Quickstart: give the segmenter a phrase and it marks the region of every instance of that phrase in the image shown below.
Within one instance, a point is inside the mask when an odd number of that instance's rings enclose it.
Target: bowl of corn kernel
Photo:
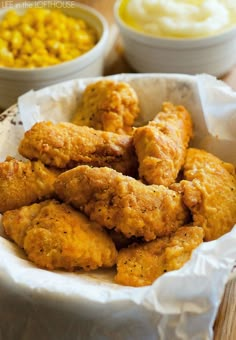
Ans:
[[[106,21],[102,15],[95,10],[88,6],[75,3],[73,8],[61,8],[59,9],[47,7],[43,8],[36,8],[32,2],[30,6],[26,8],[20,7],[0,9],[0,108],[6,108],[15,103],[20,95],[32,89],[38,89],[67,80],[83,77],[98,76],[102,75],[103,69],[104,59],[108,37],[108,26]]]

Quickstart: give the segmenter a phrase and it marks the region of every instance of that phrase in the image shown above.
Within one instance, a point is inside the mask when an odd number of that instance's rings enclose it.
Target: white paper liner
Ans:
[[[88,274],[81,272],[77,273],[51,272],[37,268],[25,258],[24,254],[12,243],[0,236],[0,339],[2,333],[5,339],[93,339],[197,339],[211,339],[213,335],[212,328],[225,286],[236,258],[236,227],[230,232],[216,241],[203,244],[194,251],[192,258],[182,269],[168,273],[159,278],[152,286],[137,288],[121,286],[113,283],[113,270],[99,270]],[[186,106],[193,118],[195,135],[192,144],[213,152],[225,161],[236,162],[236,94],[223,83],[210,76],[204,75],[194,76],[155,74],[123,74],[109,77],[110,78],[129,82],[135,88],[140,100],[141,112],[137,125],[144,124],[158,112],[163,101],[169,101]],[[47,88],[37,92],[31,91],[19,99],[19,111],[16,105],[8,110],[6,119],[0,121],[0,160],[4,160],[7,155],[18,156],[17,145],[24,132],[23,127],[28,129],[38,120],[68,121],[75,111],[83,91],[87,84],[101,78],[75,80]],[[14,321],[14,327],[8,327]]]

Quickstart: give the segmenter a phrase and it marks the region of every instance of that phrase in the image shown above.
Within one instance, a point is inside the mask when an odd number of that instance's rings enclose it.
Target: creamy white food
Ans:
[[[236,0],[125,0],[121,3],[120,12],[122,18],[127,24],[140,31],[148,34],[161,37],[194,38],[213,35],[230,28],[236,24]]]

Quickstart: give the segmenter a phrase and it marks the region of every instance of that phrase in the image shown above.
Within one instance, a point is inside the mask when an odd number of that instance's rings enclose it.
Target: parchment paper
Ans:
[[[182,269],[164,274],[151,286],[137,288],[121,286],[113,283],[113,270],[98,270],[89,274],[83,272],[71,273],[46,271],[35,267],[15,245],[0,235],[0,339],[8,340],[17,339],[31,340],[78,339],[136,339],[140,340],[164,339],[168,340],[177,339],[196,340],[213,338],[212,328],[226,283],[229,279],[236,256],[236,226],[232,231],[215,241],[202,244],[194,251],[191,259]],[[151,119],[159,110],[163,101],[169,101],[186,106],[191,113],[194,123],[195,135],[192,144],[215,153],[226,161],[236,162],[236,94],[226,85],[207,75],[192,76],[156,74],[120,74],[110,78],[129,82],[136,89],[141,105],[141,113],[136,125],[142,125]],[[4,160],[7,155],[19,157],[16,147],[24,132],[39,120],[68,121],[76,109],[82,93],[87,84],[101,78],[74,80],[35,92],[31,91],[18,99],[18,107],[14,106],[0,116],[0,160]]]

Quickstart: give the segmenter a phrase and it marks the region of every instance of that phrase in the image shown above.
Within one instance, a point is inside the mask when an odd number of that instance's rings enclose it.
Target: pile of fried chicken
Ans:
[[[81,269],[88,271],[103,267],[116,267],[115,282],[123,285],[138,286],[150,285],[165,272],[179,269],[190,259],[192,251],[203,242],[214,240],[231,230],[236,222],[236,179],[234,166],[203,150],[188,147],[193,133],[191,116],[185,107],[167,102],[163,103],[162,110],[146,126],[134,127],[135,121],[139,114],[140,108],[138,97],[134,89],[127,83],[104,79],[86,86],[79,107],[71,122],[62,122],[55,124],[49,121],[37,122],[30,130],[26,131],[19,145],[19,153],[28,160],[22,161],[9,157],[0,164],[0,211],[3,215],[2,223],[6,236],[24,250],[29,259],[39,267],[51,270],[61,269],[71,271]]]

